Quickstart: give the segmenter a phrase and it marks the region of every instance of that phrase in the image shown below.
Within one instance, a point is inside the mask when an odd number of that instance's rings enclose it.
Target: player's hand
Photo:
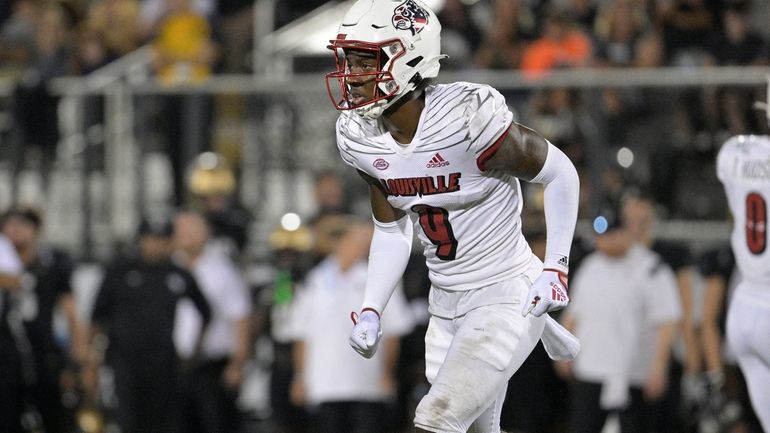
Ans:
[[[375,353],[382,334],[380,323],[380,319],[378,313],[370,309],[364,309],[359,316],[354,312],[351,313],[351,319],[353,320],[354,326],[349,339],[349,343],[354,350],[367,359],[372,357]]]
[[[530,313],[537,317],[541,316],[545,313],[561,309],[567,306],[569,299],[567,292],[568,281],[566,273],[551,269],[544,269],[540,276],[535,280],[530,289],[526,301],[523,306],[522,315],[525,317]]]

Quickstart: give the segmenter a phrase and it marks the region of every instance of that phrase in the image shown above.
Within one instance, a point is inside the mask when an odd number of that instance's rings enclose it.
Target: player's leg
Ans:
[[[520,304],[498,304],[476,308],[454,322],[456,331],[440,368],[435,373],[435,362],[441,354],[431,353],[431,349],[444,346],[428,344],[431,337],[440,334],[440,326],[430,326],[426,337],[426,374],[432,385],[430,391],[421,401],[416,411],[415,424],[418,428],[432,432],[465,433],[483,413],[485,418],[473,426],[477,433],[499,433],[499,408],[495,411],[503,386],[530,353],[541,336],[546,318],[522,317]],[[451,329],[444,329],[443,333],[450,333]]]
[[[729,308],[727,324],[727,337],[731,347],[735,353],[740,367],[745,377],[752,405],[764,431],[770,432],[770,388],[766,385],[770,383],[770,345],[767,340],[770,335],[770,297],[764,292],[740,292],[740,286]]]
[[[476,419],[468,430],[468,433],[483,433],[499,431],[505,433],[499,430],[500,425],[501,413],[507,389],[507,380],[500,389],[495,399],[483,413]]]
[[[757,417],[762,425],[763,431],[770,432],[770,388],[767,387],[770,382],[770,364],[757,356],[749,356],[747,357],[739,357],[739,364],[743,373],[746,378],[746,382],[752,406]]]
[[[429,383],[433,383],[441,366],[445,360],[453,339],[456,330],[455,321],[450,319],[443,318],[435,316],[431,316],[425,337],[425,374]],[[415,430],[418,433],[434,433],[431,431],[425,430],[416,425]]]

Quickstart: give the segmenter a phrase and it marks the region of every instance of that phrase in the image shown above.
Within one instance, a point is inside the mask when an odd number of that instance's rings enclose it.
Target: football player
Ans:
[[[579,182],[575,167],[563,153],[537,133],[515,122],[503,96],[491,86],[461,82],[439,86],[431,82],[440,70],[440,24],[433,12],[419,0],[358,0],[344,16],[337,35],[328,46],[336,54],[337,70],[327,75],[327,88],[336,108],[342,111],[336,125],[337,141],[342,160],[354,167],[368,184],[375,227],[369,259],[365,298],[349,340],[354,349],[367,358],[375,354],[381,333],[379,318],[406,266],[415,230],[426,255],[432,285],[429,297],[430,320],[426,338],[426,375],[432,386],[417,408],[414,423],[419,431],[497,433],[507,382],[542,337],[553,357],[574,356],[578,342],[544,313],[566,307],[569,254],[577,215]],[[519,179],[545,185],[544,193],[547,242],[545,265],[533,254],[521,231],[522,194]]]
[[[765,431],[770,431],[770,376],[770,285],[770,251],[767,247],[768,202],[770,198],[770,135],[740,135],[728,139],[721,148],[717,157],[717,176],[723,184],[734,223],[731,238],[731,245],[742,280],[736,288],[728,310],[726,329],[726,338],[737,358],[739,366],[745,377],[752,405]],[[768,108],[766,104],[759,104],[764,110]],[[767,118],[770,124],[770,111]]]

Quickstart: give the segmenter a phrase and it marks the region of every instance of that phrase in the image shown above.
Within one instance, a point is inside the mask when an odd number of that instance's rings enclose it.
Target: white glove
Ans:
[[[377,312],[371,309],[364,309],[359,316],[354,312],[351,313],[351,319],[353,320],[354,326],[349,339],[349,343],[354,350],[367,359],[372,357],[375,353],[382,334],[379,315]]]
[[[567,306],[569,302],[569,298],[567,294],[567,275],[563,272],[552,269],[544,269],[540,276],[535,280],[530,289],[522,310],[522,314],[525,318],[531,312],[536,318],[547,312],[558,310]]]

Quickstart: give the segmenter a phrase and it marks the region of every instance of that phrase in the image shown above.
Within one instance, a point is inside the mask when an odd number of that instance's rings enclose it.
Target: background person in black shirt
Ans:
[[[31,350],[34,364],[35,380],[31,390],[32,402],[41,416],[45,432],[60,432],[68,430],[71,420],[67,419],[62,399],[61,383],[73,376],[65,366],[82,361],[85,351],[84,330],[78,314],[70,282],[74,266],[68,255],[62,251],[38,244],[42,221],[38,212],[31,208],[12,208],[0,217],[0,226],[4,234],[13,244],[24,266],[19,297],[19,309]],[[53,317],[57,307],[62,311],[67,320],[70,339],[69,350],[69,359],[63,344],[56,339],[53,329]]]
[[[105,361],[113,369],[118,404],[115,416],[122,433],[162,433],[175,432],[179,400],[178,377],[180,367],[173,339],[173,333],[177,304],[182,297],[188,297],[199,311],[205,327],[210,318],[210,308],[191,275],[186,271],[172,263],[170,258],[172,227],[170,221],[155,222],[145,219],[140,226],[139,258],[121,258],[107,268],[104,279],[97,295],[92,314],[92,337],[103,331],[109,341]],[[93,359],[98,364],[100,360],[98,348]]]

